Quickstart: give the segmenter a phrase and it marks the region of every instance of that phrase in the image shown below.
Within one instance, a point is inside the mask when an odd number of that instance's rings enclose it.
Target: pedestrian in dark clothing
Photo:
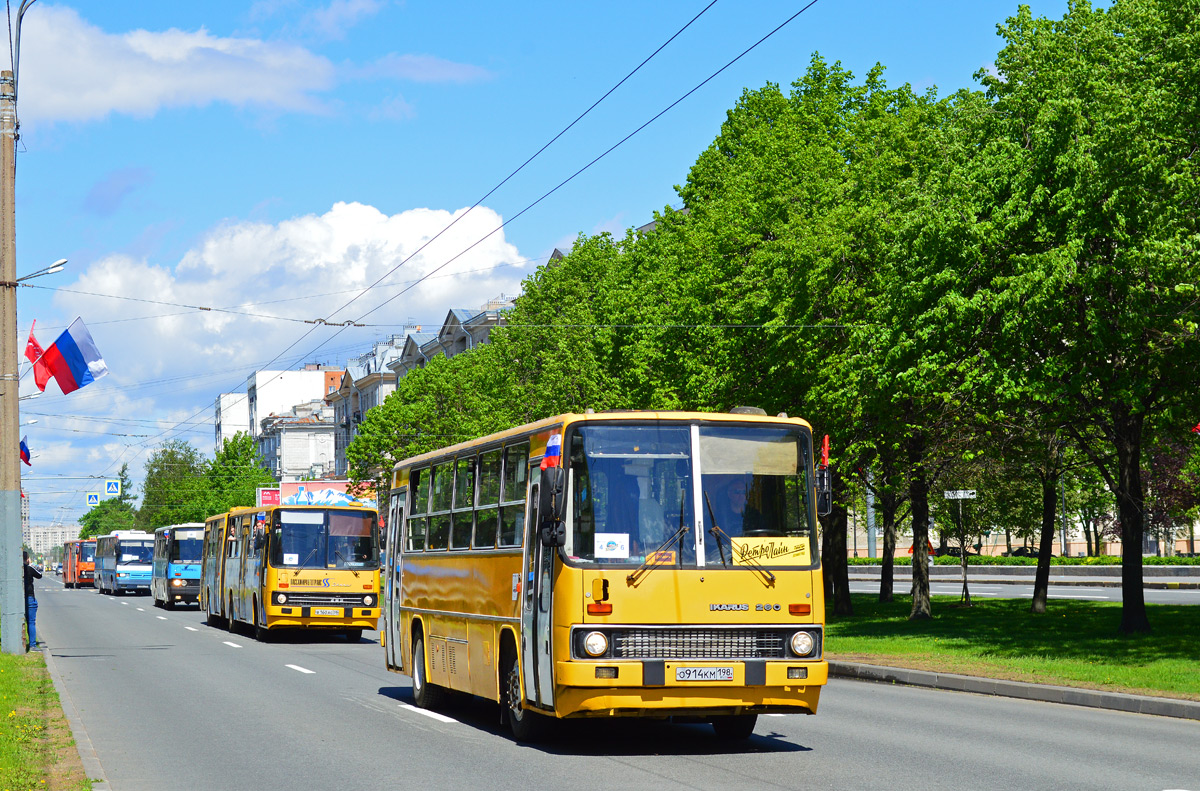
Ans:
[[[28,552],[23,551],[24,573],[25,613],[28,631],[28,643],[26,651],[36,645],[36,616],[38,605],[34,593],[33,580],[42,578],[42,573],[32,566]]]

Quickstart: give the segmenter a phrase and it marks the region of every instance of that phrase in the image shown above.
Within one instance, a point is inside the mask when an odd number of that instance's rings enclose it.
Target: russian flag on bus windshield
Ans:
[[[554,434],[548,439],[544,457],[539,468],[543,470],[553,467],[558,466],[561,455],[561,450],[562,438],[561,434]]]

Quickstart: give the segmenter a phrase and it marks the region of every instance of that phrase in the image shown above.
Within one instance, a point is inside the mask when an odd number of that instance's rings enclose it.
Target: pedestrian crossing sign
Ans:
[[[121,484],[120,480],[114,480],[110,479],[106,481],[106,495],[111,496],[121,496]]]
[[[98,493],[87,493],[87,506],[98,506],[99,504],[100,497]]]

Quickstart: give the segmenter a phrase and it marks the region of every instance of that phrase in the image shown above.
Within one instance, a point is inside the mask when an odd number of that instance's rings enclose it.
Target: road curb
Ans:
[[[1151,715],[1200,720],[1200,702],[1159,697],[1134,695],[1096,690],[1038,684],[894,667],[829,660],[829,676],[955,691],[1081,706]]]
[[[95,791],[111,791],[101,763],[79,714],[59,674],[51,649],[47,647],[42,650],[45,663],[59,698],[63,712],[67,720],[87,777],[92,781],[91,788]]]

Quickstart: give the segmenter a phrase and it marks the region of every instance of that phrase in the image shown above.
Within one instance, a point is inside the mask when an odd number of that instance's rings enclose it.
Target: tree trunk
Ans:
[[[1146,633],[1152,631],[1144,604],[1142,546],[1144,532],[1144,498],[1140,472],[1140,457],[1143,421],[1142,415],[1122,410],[1114,419],[1114,441],[1118,466],[1118,484],[1116,493],[1122,540],[1122,617],[1119,631],[1123,633]]]
[[[1013,552],[1011,530],[1006,527],[1005,530],[1005,535],[1006,547],[1007,551],[1006,554],[1011,557]]]
[[[929,578],[928,484],[924,467],[924,437],[918,433],[909,440],[907,449],[910,472],[909,488],[913,538],[912,577],[912,607],[909,620],[932,619]]]
[[[842,477],[836,470],[831,468],[833,495],[833,506],[830,514],[822,518],[823,526],[823,535],[828,538],[822,542],[823,555],[822,560],[827,600],[831,591],[834,614],[848,616],[853,615],[848,578],[847,541],[848,512],[845,503],[846,488]]]
[[[1042,490],[1042,519],[1039,540],[1039,551],[1031,609],[1031,613],[1045,613],[1048,591],[1048,582],[1055,526],[1055,513],[1057,501],[1057,487],[1058,475],[1044,472],[1041,476]]]
[[[894,561],[897,535],[896,524],[897,498],[895,494],[887,494],[877,497],[883,522],[883,553],[880,579],[879,602],[884,603],[893,601],[894,575]]]

